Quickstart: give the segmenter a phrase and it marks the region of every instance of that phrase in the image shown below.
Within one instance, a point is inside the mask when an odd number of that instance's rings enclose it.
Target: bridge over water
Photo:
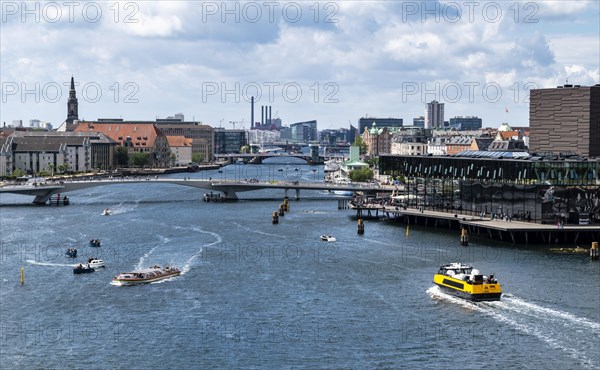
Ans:
[[[394,186],[358,183],[338,184],[313,182],[285,181],[268,181],[264,182],[240,181],[225,181],[190,179],[160,178],[129,179],[110,179],[71,181],[56,183],[44,183],[21,185],[5,185],[0,188],[0,194],[9,193],[35,196],[33,203],[38,204],[45,204],[53,194],[66,193],[78,190],[100,186],[139,183],[143,183],[152,186],[156,184],[171,184],[199,188],[223,193],[228,200],[238,200],[237,193],[263,189],[283,189],[287,197],[289,190],[294,190],[296,199],[300,199],[300,190],[362,191],[366,193],[389,192],[395,190],[402,190]]]
[[[214,157],[219,160],[226,160],[230,163],[233,163],[239,159],[245,162],[253,164],[261,164],[265,159],[274,158],[279,158],[292,157],[304,160],[310,165],[323,164],[326,159],[335,158],[344,158],[343,154],[332,154],[325,157],[314,153],[312,154],[305,154],[299,153],[295,154],[287,153],[259,153],[255,154],[215,154]]]

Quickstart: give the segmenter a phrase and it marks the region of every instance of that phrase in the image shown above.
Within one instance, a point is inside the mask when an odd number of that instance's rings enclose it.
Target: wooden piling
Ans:
[[[462,228],[461,231],[461,236],[460,241],[462,246],[468,246],[468,232],[466,228]]]
[[[364,233],[364,226],[363,219],[361,218],[359,218],[358,221],[357,231],[359,235],[363,235]]]

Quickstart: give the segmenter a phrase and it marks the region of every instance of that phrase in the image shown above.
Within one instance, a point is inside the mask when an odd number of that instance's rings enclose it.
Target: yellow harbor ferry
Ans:
[[[492,274],[487,276],[480,274],[479,270],[473,268],[472,266],[460,263],[452,263],[440,266],[439,271],[434,276],[433,282],[439,286],[443,290],[448,293],[468,300],[477,301],[495,301],[500,299],[502,293],[501,286]]]

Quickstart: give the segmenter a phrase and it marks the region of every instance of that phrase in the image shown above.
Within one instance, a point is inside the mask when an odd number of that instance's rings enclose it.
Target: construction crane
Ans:
[[[229,121],[229,123],[233,125],[233,129],[235,130],[235,126],[236,124],[240,124],[240,126],[243,130],[243,127],[244,119],[240,120],[242,121]]]

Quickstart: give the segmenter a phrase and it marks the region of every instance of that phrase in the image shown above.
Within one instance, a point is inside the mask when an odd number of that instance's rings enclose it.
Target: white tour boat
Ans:
[[[154,282],[176,276],[180,275],[181,271],[175,267],[162,267],[155,265],[154,267],[122,273],[114,277],[111,284],[119,286],[130,285],[136,285]]]

